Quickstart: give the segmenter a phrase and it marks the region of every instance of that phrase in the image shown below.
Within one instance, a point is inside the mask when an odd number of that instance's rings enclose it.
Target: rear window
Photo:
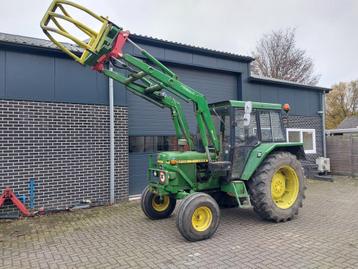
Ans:
[[[259,115],[260,125],[261,136],[261,140],[264,142],[280,142],[285,141],[284,133],[283,130],[281,122],[281,113],[277,111],[261,111]]]

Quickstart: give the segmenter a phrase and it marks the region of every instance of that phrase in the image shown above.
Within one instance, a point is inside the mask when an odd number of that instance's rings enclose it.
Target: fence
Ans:
[[[331,136],[327,136],[327,157],[330,158],[331,167],[331,171],[333,174],[353,176],[358,176],[358,133],[344,133],[340,134],[335,134]]]

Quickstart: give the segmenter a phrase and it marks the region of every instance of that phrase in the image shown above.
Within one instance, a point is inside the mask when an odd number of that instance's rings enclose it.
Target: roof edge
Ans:
[[[226,58],[238,60],[243,62],[247,62],[249,63],[255,60],[254,58],[229,52],[220,51],[208,48],[185,44],[178,42],[165,40],[148,36],[132,33],[131,32],[130,36],[134,41],[138,41],[144,43],[158,45],[163,45],[169,47],[178,48],[187,51],[194,51],[200,54],[207,54],[221,57]]]
[[[204,54],[243,62],[248,63],[254,61],[253,57],[245,56],[228,52],[219,51],[207,48],[199,47],[172,41],[169,41],[137,34],[130,34],[132,40],[145,44],[157,46],[159,45],[167,47],[184,51],[197,53],[202,55]],[[61,51],[53,43],[46,39],[39,38],[12,34],[0,32],[0,43],[5,45],[14,44],[19,47],[27,47],[43,49],[54,51]],[[72,52],[76,53],[80,53],[80,49],[77,45],[73,45],[68,43],[64,43]]]
[[[353,128],[339,129],[326,129],[325,132],[327,134],[345,133],[358,133],[358,126],[357,128]]]
[[[282,110],[282,104],[276,103],[258,102],[254,101],[250,101],[252,105],[252,108],[257,109],[279,110]],[[210,107],[217,107],[226,106],[228,105],[233,107],[237,107],[244,108],[247,101],[237,100],[228,100],[224,101],[221,101],[209,104]]]
[[[295,82],[284,80],[276,79],[274,78],[262,77],[254,75],[250,75],[249,80],[251,82],[257,83],[268,84],[282,85],[290,87],[299,88],[304,88],[310,90],[321,91],[325,91],[323,92],[327,93],[333,89],[324,87],[309,85]]]

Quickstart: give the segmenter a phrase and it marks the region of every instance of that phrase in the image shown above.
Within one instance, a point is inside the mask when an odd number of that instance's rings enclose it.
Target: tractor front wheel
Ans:
[[[179,210],[176,223],[178,229],[183,237],[189,241],[197,241],[207,239],[211,237],[216,231],[219,225],[220,219],[220,212],[219,207],[215,200],[209,195],[205,193],[195,193],[186,197],[181,204]]]
[[[255,173],[253,177],[248,183],[251,200],[254,210],[261,218],[278,222],[284,222],[290,220],[297,214],[300,207],[302,207],[303,199],[305,198],[304,193],[305,188],[304,183],[304,175],[302,167],[296,156],[288,152],[277,152],[268,156]]]
[[[160,196],[150,191],[148,186],[147,186],[142,193],[141,200],[141,206],[142,210],[147,217],[154,220],[159,219],[167,218],[171,215],[175,208],[176,204],[176,199],[169,196]]]

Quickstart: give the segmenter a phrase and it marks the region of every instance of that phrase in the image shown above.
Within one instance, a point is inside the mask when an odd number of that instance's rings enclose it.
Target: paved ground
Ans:
[[[105,207],[71,213],[65,213],[12,222],[0,222],[0,268],[172,268],[185,268],[189,267],[200,268],[358,268],[358,180],[338,180],[333,183],[314,181],[308,181],[307,198],[298,218],[290,222],[278,224],[260,221],[251,210],[227,209],[222,211],[222,222],[216,234],[211,240],[193,243],[186,242],[175,228],[175,215],[169,219],[157,221],[150,221],[144,217],[137,202],[124,203],[111,207]]]

